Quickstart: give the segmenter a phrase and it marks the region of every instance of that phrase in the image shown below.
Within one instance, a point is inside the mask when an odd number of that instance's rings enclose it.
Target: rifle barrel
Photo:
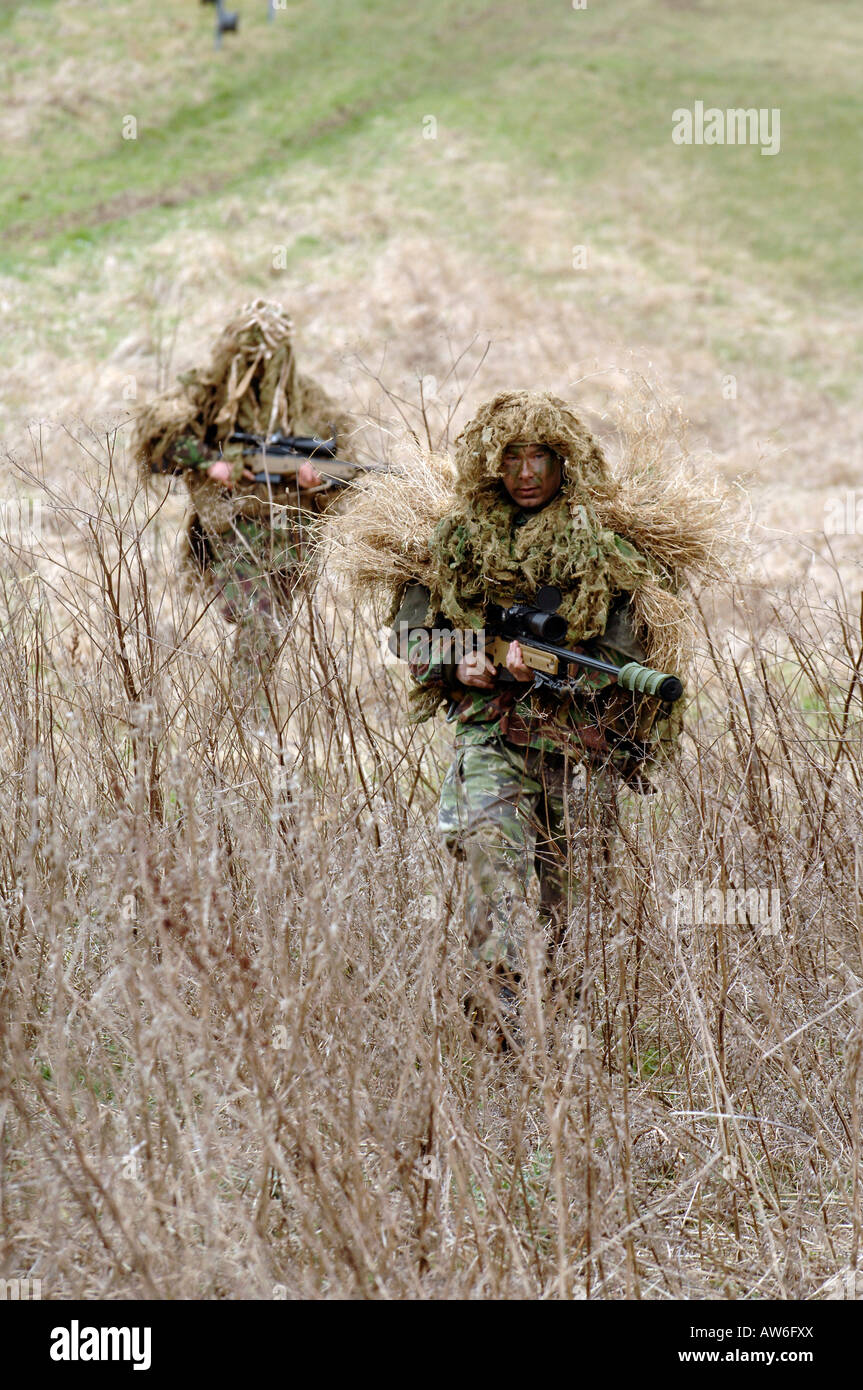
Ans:
[[[552,655],[565,662],[575,664],[613,676],[623,688],[656,696],[671,704],[682,696],[684,687],[678,677],[661,673],[639,663],[631,661],[620,667],[601,659],[578,653],[557,645],[545,642],[528,635],[518,637],[510,632],[501,635]]]
[[[332,459],[336,456],[336,439],[324,440],[317,437],[290,436],[274,435],[270,439],[243,431],[234,431],[230,437],[229,442],[247,445],[249,453],[265,453],[271,456],[310,458],[322,457]]]

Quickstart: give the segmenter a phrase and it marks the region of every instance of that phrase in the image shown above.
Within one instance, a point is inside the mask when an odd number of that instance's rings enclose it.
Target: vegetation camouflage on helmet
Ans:
[[[484,404],[456,441],[456,507],[437,524],[431,542],[431,611],[441,611],[455,627],[481,628],[488,602],[505,604],[533,596],[541,585],[556,585],[565,596],[559,611],[567,623],[567,639],[573,645],[603,633],[614,596],[622,592],[635,595],[647,583],[668,585],[667,575],[600,520],[595,503],[613,493],[615,485],[600,445],[564,401],[549,394],[520,391],[500,394]],[[503,452],[514,440],[547,445],[562,459],[562,489],[515,530],[512,524],[519,509],[505,491],[501,481]]]
[[[137,416],[134,447],[139,464],[146,475],[161,471],[166,457],[177,439],[189,435],[199,440],[204,448],[217,451],[235,430],[261,435],[326,430],[331,423],[339,425],[328,397],[316,383],[298,372],[294,353],[292,320],[281,305],[258,299],[245,306],[226,326],[213,346],[209,365],[180,374],[178,386],[154,398]]]
[[[607,462],[599,444],[565,401],[551,394],[521,391],[501,392],[483,404],[456,440],[456,492],[459,497],[474,504],[497,494],[502,473],[502,454],[507,445],[517,441],[547,445],[563,462],[565,488],[588,497],[607,494],[613,483]]]

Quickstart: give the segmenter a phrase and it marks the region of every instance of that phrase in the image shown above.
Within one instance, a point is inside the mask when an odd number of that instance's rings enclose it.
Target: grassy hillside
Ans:
[[[47,3],[7,6],[2,20],[4,110],[0,205],[5,267],[115,236],[145,237],[170,220],[231,189],[253,198],[300,159],[325,163],[334,183],[354,172],[358,156],[368,179],[394,161],[402,166],[406,199],[436,205],[438,175],[418,177],[405,158],[407,143],[420,140],[423,116],[435,115],[444,179],[448,141],[467,141],[474,161],[505,160],[512,187],[534,187],[543,199],[565,202],[585,239],[625,239],[627,218],[673,263],[675,242],[697,239],[704,264],[725,267],[743,256],[822,293],[863,289],[856,211],[861,173],[859,70],[863,52],[863,16],[855,5],[837,0],[818,6],[818,35],[813,35],[811,5],[768,1],[686,5],[629,0],[587,6],[455,3],[410,8],[389,0],[353,6],[334,0],[298,0],[268,26],[263,3],[241,6],[241,32],[215,53],[210,38],[211,11],[195,3],[160,0],[146,6],[113,0],[98,7]],[[782,146],[772,159],[751,148],[682,149],[671,143],[671,111],[700,99],[707,105],[781,108]],[[123,140],[122,121],[129,114],[138,120],[137,140]]]

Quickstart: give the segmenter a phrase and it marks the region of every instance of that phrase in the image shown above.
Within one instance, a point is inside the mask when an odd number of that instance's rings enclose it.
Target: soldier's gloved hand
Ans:
[[[465,686],[483,689],[492,689],[495,684],[495,666],[488,657],[478,651],[470,653],[459,662],[456,668],[456,679]]]
[[[297,479],[300,489],[313,487],[321,484],[323,480],[318,472],[310,462],[305,461],[299,465],[297,472]]]
[[[530,682],[533,678],[533,672],[524,664],[522,650],[519,642],[515,640],[510,643],[507,653],[506,662],[507,669],[514,678],[519,681]]]

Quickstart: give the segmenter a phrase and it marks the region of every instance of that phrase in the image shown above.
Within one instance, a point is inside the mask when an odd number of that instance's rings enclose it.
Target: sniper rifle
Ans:
[[[566,666],[575,665],[609,675],[621,687],[632,692],[653,696],[670,706],[683,695],[684,686],[677,676],[662,673],[633,661],[620,666],[559,645],[566,634],[567,621],[556,611],[562,600],[561,591],[553,586],[541,586],[533,602],[517,601],[507,608],[491,603],[486,612],[486,653],[497,666],[502,667],[502,679],[513,679],[506,670],[506,654],[510,643],[515,639],[521,644],[524,665],[535,672],[535,688],[562,695],[572,688],[572,678],[565,673]]]
[[[330,487],[348,487],[358,474],[369,472],[389,472],[389,466],[381,463],[361,463],[338,459],[336,436],[326,440],[317,437],[289,435],[279,432],[267,437],[244,432],[234,432],[227,442],[243,444],[243,456],[263,464],[256,472],[253,468],[255,484],[276,486],[284,485],[284,479],[294,477],[303,462],[311,462]]]
[[[556,611],[562,600],[561,591],[553,586],[541,586],[533,603],[518,600],[506,608],[491,603],[487,608],[485,652],[500,669],[500,680],[516,680],[506,668],[507,649],[514,639],[520,643],[524,665],[534,672],[533,689],[561,696],[574,690],[574,678],[565,673],[570,665],[604,673],[624,689],[658,698],[668,713],[675,701],[682,697],[684,688],[678,677],[660,672],[634,661],[620,666],[559,645],[566,633],[566,622]],[[639,769],[649,750],[648,744],[620,733],[598,719],[596,726],[581,726],[579,735],[587,746],[603,752],[613,751],[626,754],[628,761],[617,770],[629,788],[642,794],[652,794],[656,790]]]

